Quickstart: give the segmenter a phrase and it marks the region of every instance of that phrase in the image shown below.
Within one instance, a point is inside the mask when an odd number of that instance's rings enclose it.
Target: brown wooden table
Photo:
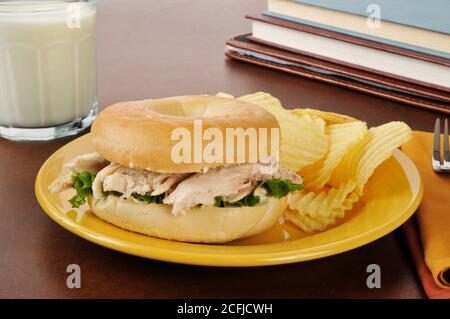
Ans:
[[[48,143],[14,143],[0,139],[0,297],[42,297],[46,298],[77,297],[86,298],[109,297],[119,298],[138,297],[155,298],[290,297],[424,298],[424,294],[400,231],[396,231],[370,244],[352,251],[315,261],[275,267],[230,269],[188,266],[159,262],[126,255],[95,245],[68,232],[51,220],[40,208],[34,196],[34,179],[39,168],[46,158],[69,140],[65,139]],[[260,91],[266,91],[280,98],[286,106],[304,106],[344,113],[365,120],[370,125],[396,120],[406,121],[413,129],[430,130],[437,114],[289,75],[228,60],[223,55],[224,43],[227,38],[250,30],[250,24],[243,19],[244,14],[260,12],[265,8],[265,0],[180,0],[160,1],[138,0],[98,0],[98,83],[100,103],[103,107],[119,101],[187,94],[226,92],[237,95]],[[366,266],[372,263],[380,264],[382,271],[382,288],[369,290],[366,286]],[[69,290],[66,285],[66,267],[70,264],[80,264],[82,273],[82,289]]]

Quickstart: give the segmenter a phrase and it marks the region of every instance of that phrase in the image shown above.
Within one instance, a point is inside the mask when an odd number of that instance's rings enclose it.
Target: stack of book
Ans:
[[[227,41],[226,55],[235,59],[360,91],[415,106],[450,114],[450,0],[379,0],[375,2],[371,0],[268,0],[268,10],[259,15],[249,15],[245,17],[252,22],[252,33],[238,36]]]

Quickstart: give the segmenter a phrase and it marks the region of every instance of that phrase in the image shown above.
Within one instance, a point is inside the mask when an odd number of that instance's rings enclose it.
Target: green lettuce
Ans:
[[[79,173],[74,173],[70,176],[73,182],[73,187],[76,191],[76,195],[69,200],[73,208],[78,208],[86,203],[86,199],[92,192],[92,184],[95,178],[95,174],[88,172],[81,172]]]
[[[96,175],[86,171],[87,172],[74,173],[70,176],[73,182],[73,187],[76,191],[76,195],[69,200],[73,208],[78,208],[86,203],[86,200],[89,195],[93,193],[92,188],[92,184],[96,176]],[[156,196],[142,195],[134,193],[132,197],[136,199],[144,202],[148,204],[153,203],[161,204],[163,200],[165,195],[164,194]],[[117,192],[104,192],[104,195],[107,196],[111,195],[120,197],[124,194]]]
[[[294,183],[290,180],[286,179],[276,179],[272,180],[269,180],[262,183],[261,186],[262,187],[267,191],[267,196],[272,196],[276,198],[280,198],[285,197],[288,193],[301,190],[303,189],[303,185]]]
[[[158,204],[162,203],[163,200],[165,196],[165,194],[157,195],[159,196],[143,195],[135,193],[134,193],[130,196],[140,201],[142,201],[148,204],[152,203],[156,203]],[[121,197],[123,194],[119,192],[113,191],[102,192],[106,196],[112,196]]]
[[[240,200],[235,202],[230,202],[224,201],[222,197],[220,196],[215,197],[215,202],[214,206],[217,207],[241,207],[248,206],[250,207],[255,206],[260,203],[260,196],[255,196],[253,193],[248,195]]]
[[[76,191],[76,195],[69,200],[73,208],[78,208],[86,203],[86,199],[92,192],[92,184],[96,175],[89,172],[81,172],[79,173],[73,173],[71,176],[73,183],[73,187]],[[294,183],[290,180],[284,179],[276,179],[267,181],[261,183],[258,187],[263,187],[266,191],[268,196],[272,196],[276,198],[281,198],[285,196],[289,193],[303,189],[303,185]],[[230,202],[226,201],[220,196],[216,196],[214,207],[252,207],[258,205],[261,199],[252,192],[240,200],[235,202]],[[131,197],[148,204],[152,203],[161,204],[165,196],[165,193],[157,196],[134,194]],[[105,195],[122,196],[122,194],[117,192],[105,192]]]
[[[132,193],[132,197],[136,199],[144,202],[148,204],[152,203],[161,204],[165,196],[166,195],[162,194],[157,196],[146,195],[142,195],[134,193],[133,195]]]
[[[303,189],[303,185],[294,183],[290,180],[286,179],[275,179],[267,181],[261,183],[258,187],[263,187],[266,191],[268,196],[272,196],[278,199],[284,197],[289,193]],[[258,205],[260,202],[260,197],[255,195],[253,191],[252,193],[248,195],[240,200],[236,202],[230,202],[224,201],[222,197],[220,196],[215,197],[215,207],[243,207],[248,206],[250,207]]]

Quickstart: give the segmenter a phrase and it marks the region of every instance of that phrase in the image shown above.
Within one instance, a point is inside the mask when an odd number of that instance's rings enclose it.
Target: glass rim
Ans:
[[[0,0],[0,14],[18,14],[41,13],[50,13],[60,11],[61,9],[60,5],[69,4],[84,3],[94,5],[97,0],[41,0],[43,1],[35,0]]]

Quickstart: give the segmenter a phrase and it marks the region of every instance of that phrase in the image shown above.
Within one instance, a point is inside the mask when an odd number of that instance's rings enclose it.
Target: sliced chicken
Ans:
[[[103,183],[106,177],[113,174],[113,173],[121,168],[122,167],[118,164],[114,163],[110,163],[110,164],[97,173],[95,180],[94,179],[92,187],[93,193],[94,198],[97,199],[103,198]]]
[[[191,208],[200,204],[210,206],[214,205],[215,199],[218,195],[231,202],[237,201],[250,194],[255,188],[259,182],[276,178],[284,178],[289,179],[296,183],[301,183],[301,178],[296,174],[283,169],[273,174],[267,173],[262,164],[244,164],[210,169],[206,174],[198,173],[186,179],[179,184],[174,191],[169,194],[163,201],[166,204],[173,205],[173,214],[178,214],[183,213]]]
[[[63,166],[67,169],[73,172],[82,172],[87,171],[96,174],[106,166],[110,163],[98,154],[97,152],[91,153],[81,155],[75,158]],[[69,189],[73,186],[73,182],[70,173],[57,179],[49,186],[49,190],[54,193],[62,192]]]
[[[120,167],[119,169],[113,172],[113,174],[106,176],[103,182],[103,187],[104,191],[113,191],[122,193],[124,197],[128,197],[135,193],[139,194],[144,195],[152,191],[151,184],[151,180],[154,179],[157,174],[152,172],[134,169],[124,168],[126,167]]]
[[[302,184],[302,179],[299,175],[294,172],[287,169],[281,168],[278,161],[273,157],[269,157],[262,160],[259,164],[259,172],[256,177],[259,180],[282,179],[292,180],[291,181],[297,184]]]
[[[97,153],[92,153],[78,156],[64,167],[76,172],[88,171],[97,175],[92,186],[94,198],[99,199],[104,197],[104,192],[117,192],[122,194],[125,198],[135,194],[156,196],[166,194],[163,203],[173,206],[172,214],[180,214],[198,205],[214,206],[216,196],[221,196],[226,202],[236,202],[252,193],[260,182],[279,178],[286,179],[298,184],[302,183],[301,177],[295,173],[281,168],[274,170],[271,161],[254,164],[248,164],[234,165],[212,168],[201,173],[161,173],[138,169],[127,168],[115,163],[109,163]],[[73,186],[71,174],[58,179],[49,187],[52,192],[60,192],[68,189]]]
[[[224,201],[231,202],[231,203],[236,202],[240,200],[245,197],[251,193],[252,193],[255,188],[257,183],[250,181],[246,183],[238,187],[238,188],[235,193],[230,195],[222,196]]]
[[[177,184],[191,174],[160,173],[137,169],[133,169],[121,167],[119,169],[115,170],[109,175],[104,178],[103,183],[103,191],[113,191],[122,193],[124,197],[128,197],[135,193],[142,195],[150,194],[154,196],[160,195],[168,192],[174,189]]]
[[[71,176],[71,174],[68,175],[64,176],[63,176],[55,180],[49,187],[50,192],[53,193],[57,193],[62,192],[69,189],[73,186],[73,182]]]
[[[151,194],[152,196],[156,196],[173,191],[178,184],[183,180],[187,178],[193,174],[189,173],[181,173],[177,174],[173,173],[166,173],[164,174],[160,174],[152,180],[152,188],[153,190]]]
[[[67,163],[64,167],[74,172],[82,172],[87,171],[96,174],[106,166],[110,163],[96,152],[92,153],[84,154],[77,157]]]
[[[263,180],[278,179],[283,179],[290,180],[294,183],[297,184],[301,184],[303,181],[301,177],[297,174],[294,172],[287,169],[281,168],[277,172],[271,175],[268,175],[271,177]]]

